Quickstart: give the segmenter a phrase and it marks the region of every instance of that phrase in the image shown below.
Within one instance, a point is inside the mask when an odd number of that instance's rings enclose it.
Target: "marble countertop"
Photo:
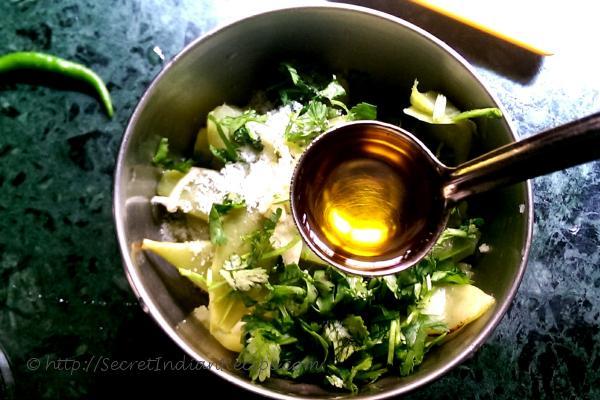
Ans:
[[[51,2],[31,0],[4,0],[0,2],[0,54],[18,50],[34,50],[52,53],[89,65],[107,80],[117,112],[112,120],[107,119],[99,103],[84,90],[61,81],[41,83],[0,78],[0,343],[11,362],[14,384],[0,385],[0,398],[11,392],[14,398],[72,399],[134,394],[139,396],[168,388],[173,396],[190,391],[202,391],[207,385],[230,398],[243,394],[208,371],[150,371],[92,372],[83,368],[69,368],[60,360],[78,360],[85,364],[105,360],[169,360],[190,362],[136,303],[123,272],[113,228],[111,209],[112,173],[118,147],[128,118],[151,78],[157,74],[164,60],[173,56],[188,42],[215,27],[258,8],[301,1],[266,2],[251,6],[244,1],[152,0],[58,0]],[[527,272],[511,308],[493,335],[475,356],[438,381],[407,396],[414,399],[473,398],[487,399],[542,398],[600,398],[600,163],[594,162],[534,180],[535,222],[533,243]],[[433,32],[461,52],[477,69],[481,77],[505,105],[521,137],[600,111],[600,56],[592,44],[600,34],[591,2],[574,1],[562,6],[544,5],[562,22],[558,26],[538,19],[530,29],[546,29],[555,46],[555,56],[537,58],[406,3],[373,0],[355,2],[399,15]],[[0,350],[0,371],[9,382],[6,367]],[[498,10],[499,16],[509,18],[511,10]]]

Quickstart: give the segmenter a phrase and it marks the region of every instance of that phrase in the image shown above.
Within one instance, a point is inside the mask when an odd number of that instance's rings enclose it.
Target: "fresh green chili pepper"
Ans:
[[[0,56],[0,73],[7,72],[19,69],[30,69],[47,71],[57,73],[67,77],[77,79],[85,82],[91,85],[97,92],[108,116],[112,118],[113,112],[113,108],[109,92],[101,78],[92,70],[80,64],[73,62],[48,54],[36,52],[14,52]]]

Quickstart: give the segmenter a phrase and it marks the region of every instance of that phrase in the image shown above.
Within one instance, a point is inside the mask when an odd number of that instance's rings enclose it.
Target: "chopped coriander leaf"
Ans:
[[[356,377],[359,372],[368,371],[371,369],[373,360],[372,356],[368,355],[364,355],[362,359],[354,364],[351,369],[349,375],[346,380],[345,384],[347,388],[348,388],[353,392],[357,392],[358,388],[354,382]]]
[[[336,286],[329,278],[325,270],[316,270],[314,273],[313,281],[320,294],[316,301],[315,306],[316,309],[320,314],[325,315],[329,314],[333,308],[335,299],[335,295],[334,290]]]
[[[235,159],[230,158],[230,156],[226,149],[221,148],[217,148],[212,145],[209,145],[209,149],[212,155],[224,164],[235,161]]]
[[[346,90],[333,74],[330,80],[324,82],[318,77],[300,75],[296,69],[288,64],[282,64],[292,80],[293,87],[285,89],[280,91],[282,102],[287,105],[293,101],[299,101],[304,103],[303,108],[292,116],[284,134],[287,141],[302,146],[306,145],[316,137],[330,127],[329,120],[333,118],[341,117],[345,114],[352,115],[341,99],[346,96]],[[355,109],[355,113],[368,112],[366,106],[359,106]],[[349,120],[354,119],[350,116]]]
[[[342,324],[340,321],[335,320],[327,323],[324,329],[324,336],[331,344],[333,346],[335,358],[335,362],[342,362],[348,359],[357,349],[352,337],[346,328]]]
[[[322,91],[321,89],[318,93],[319,96],[324,97],[330,100],[334,100],[341,97],[346,95],[346,91],[342,85],[337,81],[335,75],[332,80]]]
[[[247,291],[254,287],[258,286],[267,282],[268,280],[268,272],[263,268],[239,269],[230,269],[222,268],[220,273],[223,277],[234,290],[243,291]]]
[[[301,285],[305,279],[310,278],[310,275],[305,271],[301,270],[297,264],[290,264],[286,265],[279,265],[277,269],[273,275],[273,282],[279,284],[292,285]]]
[[[367,327],[366,327],[362,317],[358,315],[354,315],[350,314],[342,322],[342,324],[348,331],[352,337],[360,341],[366,340],[370,336]]]
[[[415,318],[400,329],[405,339],[404,343],[401,342],[395,351],[395,356],[399,364],[400,375],[405,376],[411,373],[417,365],[419,365],[422,361],[426,350],[425,343],[428,336],[425,324],[424,326],[425,316]]]
[[[367,288],[364,278],[359,276],[349,276],[345,279],[347,279],[348,285],[348,289],[349,289],[348,293],[353,299],[358,300],[365,300],[369,297],[371,293]]]
[[[333,386],[340,389],[344,388],[344,381],[339,376],[332,374],[330,375],[326,375],[326,377],[325,377],[328,383]]]
[[[263,316],[256,312],[252,315],[246,315],[243,319],[244,323],[245,321],[244,330],[246,336],[250,336],[252,332],[256,332],[260,331],[269,333],[269,337],[280,337],[281,335],[279,324],[279,321],[265,320],[261,317]]]
[[[281,348],[278,343],[263,336],[262,330],[257,330],[252,333],[243,350],[239,355],[238,360],[244,364],[248,364],[250,376],[252,380],[263,381],[270,377],[272,369],[279,364]]]
[[[331,385],[337,388],[349,390],[353,393],[358,392],[358,385],[354,382],[356,378],[360,373],[369,371],[372,367],[372,357],[369,355],[364,355],[359,360],[352,365],[349,369],[344,367],[333,365],[327,365],[328,369],[331,374],[325,376],[325,380]]]
[[[429,316],[419,314],[411,319],[407,318],[402,324],[400,329],[403,339],[397,348],[395,353],[396,359],[399,363],[399,370],[401,375],[405,376],[413,372],[416,366],[422,363],[426,351],[428,347],[428,343],[434,339],[429,336],[428,332],[431,327],[440,327],[440,323],[432,320]]]
[[[466,221],[468,223],[457,228],[449,228],[445,229],[433,248],[432,253],[435,258],[441,261],[448,259],[456,261],[461,260],[471,255],[475,252],[480,236],[478,226],[482,224],[480,219]]]
[[[328,81],[321,76],[313,75],[301,75],[296,68],[287,63],[283,63],[282,67],[287,73],[293,85],[291,88],[285,88],[280,91],[280,96],[283,104],[288,104],[291,100],[302,101],[318,99],[331,101],[336,100],[346,95],[346,91],[334,74]]]
[[[394,297],[398,298],[398,285],[397,278],[393,275],[387,275],[382,277],[382,279],[385,284],[385,285],[390,292],[394,295]]]
[[[223,198],[223,202],[221,204],[215,203],[213,205],[221,215],[224,215],[232,209],[246,208],[245,201],[242,197],[237,194],[229,193]]]
[[[244,199],[232,194],[229,194],[224,197],[223,203],[213,203],[209,213],[209,233],[211,242],[216,245],[223,245],[227,243],[227,238],[224,232],[222,217],[226,215],[230,210],[242,208],[246,207]]]
[[[318,292],[309,273],[305,271],[301,271],[297,265],[293,264],[283,266],[279,266],[275,272],[271,274],[271,280],[272,284],[270,291],[265,300],[269,304],[277,306],[279,311],[292,316],[297,316],[304,315],[314,303],[318,295]]]
[[[281,304],[292,299],[298,299],[303,298],[306,294],[306,290],[301,287],[293,285],[271,285],[269,296],[266,298],[269,300]]]
[[[248,264],[253,267],[257,262],[263,258],[263,254],[267,253],[273,250],[273,248],[270,240],[276,225],[282,214],[282,209],[277,207],[277,210],[271,214],[268,218],[263,221],[261,228],[255,231],[245,238],[248,243],[250,244],[251,250],[248,256]]]
[[[259,136],[252,130],[245,125],[243,125],[234,131],[232,137],[233,142],[239,145],[248,145],[259,151],[263,149],[263,146]]]
[[[301,295],[291,301],[284,299],[282,303],[288,311],[294,314],[304,314],[307,310],[309,305],[312,304],[318,295],[312,276],[306,270],[301,270],[297,264],[289,264],[284,266],[279,266],[273,275],[272,281],[276,283],[274,287],[281,287],[292,288],[297,293],[301,293]]]
[[[377,120],[377,106],[367,103],[363,102],[359,103],[350,109],[348,117],[349,117],[349,120]]]
[[[472,283],[472,282],[468,274],[467,274],[459,268],[455,266],[452,270],[442,270],[433,272],[430,279],[434,283],[443,283],[464,284],[468,284]]]
[[[313,100],[293,117],[290,120],[284,134],[287,141],[301,145],[305,145],[309,143],[316,137],[329,128],[329,114],[328,107],[320,101]]]
[[[221,217],[221,215],[213,205],[209,213],[209,230],[210,238],[211,242],[215,245],[223,245],[227,243],[227,237],[224,232]]]
[[[291,79],[292,83],[296,86],[303,88],[308,92],[312,92],[313,90],[307,85],[306,85],[300,77],[299,73],[298,73],[296,68],[286,63],[282,63],[282,67],[287,70]]]
[[[363,102],[356,105],[350,109],[340,99],[346,96],[346,90],[334,75],[325,87],[317,85],[307,77],[300,75],[296,69],[288,64],[284,64],[294,86],[290,89],[282,91],[282,100],[284,104],[288,104],[294,99],[305,102],[305,106],[291,117],[284,134],[287,141],[302,146],[306,145],[330,127],[330,119],[338,119],[342,121],[365,120],[376,120],[377,114],[376,106]]]
[[[331,293],[334,287],[335,287],[334,283],[329,280],[326,274],[326,270],[315,270],[314,273],[314,281],[316,286],[321,294],[321,295]]]
[[[168,138],[164,137],[162,138],[161,138],[158,145],[154,156],[152,161],[156,164],[161,164],[165,162],[169,157],[169,149]]]
[[[310,335],[323,350],[323,361],[326,361],[329,353],[329,347],[328,343],[318,332],[320,328],[319,324],[314,323],[310,324],[306,322],[299,318],[299,322],[303,330]]]
[[[384,374],[388,372],[388,368],[373,368],[372,366],[371,370],[367,371],[361,371],[357,372],[356,377],[356,379],[362,382],[367,383],[375,382],[378,379]]]
[[[176,160],[171,157],[169,153],[169,147],[168,138],[164,137],[160,139],[160,140],[155,153],[153,157],[152,162],[154,165],[159,166],[166,170],[176,170],[185,173],[189,171],[193,164],[192,160],[188,159],[184,159]]]
[[[248,125],[249,122],[259,122],[261,123],[266,121],[266,116],[260,115],[254,110],[247,110],[240,115],[235,117],[225,117],[220,120],[219,123],[222,127],[226,127],[231,136],[231,141],[233,146],[236,147],[248,145],[259,151],[263,149],[263,146],[259,136]]]

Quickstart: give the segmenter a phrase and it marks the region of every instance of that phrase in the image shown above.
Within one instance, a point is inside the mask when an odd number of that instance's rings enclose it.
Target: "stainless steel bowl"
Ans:
[[[138,249],[142,238],[160,239],[159,225],[149,201],[154,193],[159,174],[150,161],[160,136],[167,136],[173,147],[182,151],[189,149],[208,112],[221,103],[245,104],[253,90],[265,82],[265,75],[279,61],[293,59],[314,62],[332,71],[358,70],[377,96],[398,99],[398,113],[408,100],[410,86],[417,76],[424,85],[443,92],[463,109],[499,105],[465,60],[442,42],[426,32],[398,18],[359,7],[339,5],[324,5],[281,9],[248,17],[213,32],[193,42],[165,66],[142,97],[128,124],[117,160],[114,191],[114,218],[126,273],[132,288],[143,307],[184,351],[197,360],[222,364],[223,369],[212,368],[214,373],[240,387],[272,398],[343,398],[351,396],[315,386],[274,379],[262,384],[251,383],[241,370],[234,369],[235,355],[221,347],[201,325],[187,324],[185,330],[175,328],[196,306],[206,302],[173,268],[159,262],[152,262]],[[478,258],[475,268],[477,285],[497,299],[495,307],[442,346],[433,350],[414,374],[405,378],[389,377],[362,389],[355,399],[379,399],[408,392],[439,377],[464,360],[483,344],[508,309],[523,275],[529,248],[532,227],[531,190],[528,184],[519,184],[480,198],[473,202],[473,214],[486,218],[483,240],[493,250]],[[480,126],[481,152],[515,140],[509,121],[482,121]]]

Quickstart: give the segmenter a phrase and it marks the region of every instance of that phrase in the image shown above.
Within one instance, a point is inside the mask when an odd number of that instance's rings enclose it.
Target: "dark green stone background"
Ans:
[[[162,61],[152,49],[158,45],[168,60],[188,42],[221,23],[259,7],[243,1],[142,0],[0,0],[0,54],[18,50],[45,51],[88,64],[107,81],[116,109],[116,117],[109,121],[95,98],[83,88],[58,79],[32,79],[18,74],[0,78],[0,341],[12,362],[17,398],[73,399],[78,398],[104,398],[119,393],[151,394],[159,388],[169,388],[173,395],[190,389],[201,397],[207,386],[228,398],[242,397],[241,393],[207,371],[125,372],[65,371],[48,363],[62,359],[79,360],[83,364],[102,357],[113,360],[184,360],[184,356],[142,311],[132,295],[122,269],[114,233],[111,210],[112,174],[118,147],[127,119],[149,82],[161,68]],[[535,180],[535,233],[527,273],[512,307],[490,340],[474,357],[437,382],[408,396],[417,399],[469,398],[492,399],[537,398],[600,398],[600,259],[600,168],[597,162]],[[370,4],[439,28],[434,30],[475,64],[483,79],[506,106],[520,135],[528,135],[600,110],[600,62],[587,43],[600,36],[598,27],[573,19],[553,35],[564,37],[554,56],[541,61],[499,46],[497,58],[489,57],[490,41],[466,36],[461,27],[443,24],[435,17],[417,15],[400,2],[393,8],[378,0]],[[32,368],[31,358],[40,360],[38,369]],[[289,3],[269,1],[260,6]]]

